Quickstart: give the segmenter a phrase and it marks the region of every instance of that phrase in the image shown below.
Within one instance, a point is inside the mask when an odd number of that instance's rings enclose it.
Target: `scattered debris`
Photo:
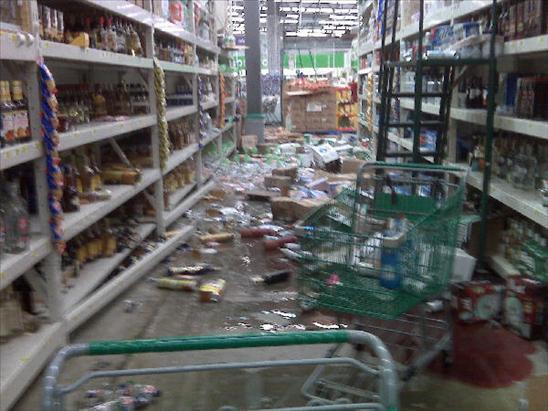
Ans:
[[[157,287],[160,288],[175,290],[184,291],[194,291],[197,287],[198,283],[197,280],[191,277],[177,276],[177,278],[166,278],[168,277],[153,279],[151,280],[155,282]]]
[[[209,273],[213,271],[217,270],[217,268],[210,265],[204,264],[197,264],[199,265],[187,266],[173,266],[169,267],[168,271],[170,275],[201,275]]]
[[[256,283],[262,283],[268,285],[274,284],[286,281],[290,278],[291,272],[290,270],[281,270],[259,276],[252,277],[252,281]]]
[[[232,240],[234,239],[234,234],[225,232],[221,232],[221,233],[212,234],[208,234],[200,236],[199,238],[202,243],[219,242],[217,243],[233,241]]]
[[[203,283],[199,288],[200,296],[200,302],[216,302],[220,301],[226,285],[226,281],[223,279],[219,279],[215,280],[209,281]]]
[[[297,237],[293,235],[289,235],[284,237],[272,240],[264,240],[263,243],[265,251],[269,251],[276,250],[283,246],[284,244],[291,243],[295,243],[299,242]]]

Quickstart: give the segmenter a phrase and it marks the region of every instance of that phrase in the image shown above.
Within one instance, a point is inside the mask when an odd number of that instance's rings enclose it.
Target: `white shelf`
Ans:
[[[80,206],[80,211],[71,213],[65,213],[62,226],[64,231],[63,239],[67,241],[99,220],[145,189],[160,178],[160,174],[159,170],[150,170],[143,170],[141,181],[135,185],[109,185],[105,187],[112,192],[112,196],[110,200],[106,201],[100,201]]]
[[[173,151],[168,159],[165,169],[163,171],[163,175],[166,175],[176,167],[184,162],[194,155],[199,149],[199,145],[196,143],[194,143],[181,150],[177,150]]]
[[[174,24],[162,17],[156,15],[152,15],[153,21],[154,29],[165,34],[170,35],[186,42],[194,44],[195,42],[195,36],[180,26]]]
[[[500,255],[488,256],[488,261],[491,268],[499,275],[503,278],[507,278],[514,275],[520,275],[520,271],[515,268],[504,256]]]
[[[160,65],[163,70],[166,71],[176,72],[183,73],[194,74],[198,72],[196,67],[193,66],[170,62],[164,61],[160,61]]]
[[[67,312],[99,286],[110,273],[131,254],[131,253],[144,239],[150,235],[155,228],[155,224],[142,224],[137,229],[139,242],[131,248],[127,248],[109,258],[102,258],[84,265],[79,275],[75,280],[75,284],[67,293],[63,295],[63,312]]]
[[[223,131],[226,131],[224,129],[222,130],[217,129],[209,133],[209,134],[201,143],[203,148],[204,147],[206,146],[221,135]]]
[[[234,121],[229,122],[231,123],[225,125],[221,131],[221,134],[226,132],[232,128],[234,124]]]
[[[176,247],[190,236],[194,230],[194,226],[185,226],[177,234],[172,236],[152,251],[145,255],[137,262],[124,271],[119,274],[105,284],[67,314],[66,319],[66,325],[68,333],[72,331],[87,320],[134,283],[170,254],[171,254]]]
[[[172,210],[164,213],[164,222],[166,227],[174,223],[183,213],[187,211],[195,205],[205,195],[215,186],[215,181],[210,181],[200,188],[199,188],[186,199],[178,205]]]
[[[221,51],[221,49],[210,41],[197,37],[195,37],[195,41],[196,46],[204,50],[214,54],[219,54]]]
[[[537,36],[523,39],[510,41],[504,43],[503,55],[509,55],[528,54],[533,53],[544,52],[548,51],[548,34]]]
[[[90,48],[84,48],[68,44],[49,41],[41,41],[40,46],[43,57],[84,63],[109,65],[131,67],[149,69],[153,69],[153,62],[151,58],[138,57],[102,50]]]
[[[235,98],[233,97],[228,97],[230,98],[226,98],[224,101],[224,104],[230,104],[235,102]]]
[[[508,183],[493,176],[491,180],[490,191],[490,196],[497,200],[545,228],[548,228],[548,208],[542,206],[540,198],[536,192],[530,192],[514,188]],[[482,191],[483,179],[483,174],[480,172],[470,172],[468,183]]]
[[[499,115],[495,115],[494,120],[494,128],[519,133],[548,140],[548,121],[542,121],[519,118]],[[486,124],[487,113],[485,109],[473,109],[451,108],[451,117],[461,121],[482,125]]]
[[[368,74],[374,72],[378,72],[380,68],[380,66],[378,65],[373,65],[373,66],[365,68],[359,70],[358,73],[360,75]]]
[[[0,150],[0,170],[8,169],[16,165],[28,162],[36,159],[42,156],[43,153],[41,141],[33,141],[27,143],[15,145],[10,147],[6,147]]]
[[[197,112],[197,109],[195,105],[186,105],[188,106],[174,107],[168,107],[166,111],[166,117],[167,121],[171,121],[179,118],[193,114]]]
[[[195,183],[188,184],[180,188],[173,193],[172,192],[169,196],[169,203],[168,208],[171,210],[184,198],[196,187],[197,183],[193,182]]]
[[[9,60],[22,61],[35,62],[38,55],[36,43],[36,40],[30,41],[29,35],[23,32],[4,32],[0,32],[0,60]]]
[[[5,288],[7,286],[19,276],[24,273],[48,255],[53,250],[51,244],[49,237],[45,236],[37,235],[31,237],[29,250],[19,254],[9,254],[5,253],[0,261],[0,290]]]
[[[198,68],[197,66],[196,71],[199,74],[206,75],[215,76],[218,74],[218,70],[205,68],[199,67]]]
[[[4,411],[9,409],[20,395],[38,374],[54,352],[65,343],[65,335],[62,331],[62,323],[43,324],[36,333],[25,333],[11,339],[7,342],[1,345],[0,354],[0,410]]]
[[[494,127],[498,129],[524,134],[530,136],[548,140],[548,121],[533,120],[507,116],[495,115],[494,120]],[[487,120],[487,111],[484,109],[468,109],[451,107],[451,118],[461,121],[481,125],[485,125]],[[439,106],[429,103],[422,103],[422,111],[426,113],[437,115],[439,114]],[[400,98],[400,107],[412,110],[414,109],[414,101],[409,98]]]
[[[208,101],[210,102],[202,103],[203,110],[208,110],[217,107],[218,103],[218,101]]]
[[[128,1],[124,0],[77,0],[96,8],[102,9],[109,12],[109,14],[116,14],[123,17],[145,25],[151,27],[153,22],[152,13]]]
[[[486,8],[492,4],[491,0],[468,0],[459,2],[439,10],[431,14],[425,15],[423,29],[426,30],[443,23],[448,22],[453,19],[461,18]],[[419,27],[418,22],[402,28],[396,35],[397,40],[415,35],[419,33]]]
[[[156,116],[149,114],[132,117],[126,120],[105,122],[98,121],[94,121],[88,124],[77,126],[75,130],[59,134],[60,136],[60,142],[58,148],[59,151],[67,150],[72,148],[102,140],[152,126],[156,124]]]

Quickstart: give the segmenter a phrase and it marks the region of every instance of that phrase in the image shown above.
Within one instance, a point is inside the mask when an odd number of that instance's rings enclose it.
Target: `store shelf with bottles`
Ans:
[[[509,183],[493,176],[491,182],[489,192],[490,196],[495,199],[545,228],[548,228],[548,208],[542,206],[540,195],[534,191],[527,191],[515,188]],[[469,173],[468,183],[481,191],[483,187],[483,173],[478,171],[473,171]]]
[[[497,129],[514,132],[543,139],[548,139],[548,121],[537,120],[499,115],[495,115],[494,122],[494,127]],[[487,109],[471,109],[455,107],[451,107],[451,118],[461,121],[481,125],[486,125]],[[431,103],[422,103],[421,108],[423,112],[436,115],[439,114],[439,106]],[[402,98],[400,101],[400,107],[414,111],[414,101],[409,98]]]
[[[168,173],[181,164],[187,160],[199,151],[199,147],[198,143],[194,143],[189,145],[183,149],[179,150],[174,150],[168,159],[166,166],[162,172],[164,175]]]
[[[54,59],[70,61],[81,63],[86,63],[106,65],[130,67],[142,69],[152,69],[153,63],[152,58],[141,57],[135,56],[87,47],[83,47],[51,41],[46,41],[42,40],[40,43],[41,54],[46,60],[50,59]]]
[[[75,126],[73,131],[59,133],[60,140],[58,150],[62,151],[99,141],[155,125],[157,120],[155,115],[147,114],[134,116],[128,118],[120,121],[100,121],[96,120],[89,123]]]
[[[110,257],[106,258],[101,258],[85,264],[71,285],[66,294],[63,294],[62,308],[63,312],[69,312],[75,305],[81,301],[100,285],[132,252],[139,244],[153,232],[155,228],[155,224],[142,224],[136,228],[136,235],[130,247],[126,248]]]
[[[99,201],[80,206],[80,211],[64,214],[63,228],[64,232],[63,239],[67,241],[96,222],[155,182],[160,178],[160,171],[153,169],[146,169],[142,171],[141,179],[136,185],[108,185],[104,187],[111,192],[111,199],[104,201]]]
[[[190,192],[196,188],[197,184],[198,183],[195,182],[188,184],[176,190],[174,193],[170,194],[169,199],[168,209],[173,210]]]
[[[154,249],[145,254],[136,262],[107,282],[80,303],[73,307],[66,315],[65,320],[67,332],[71,332],[100,310],[121,293],[128,288],[170,254],[178,246],[188,238],[194,230],[194,226],[183,226],[167,234],[167,240],[158,243]],[[198,196],[195,202],[202,198]]]
[[[166,227],[172,224],[183,214],[191,208],[203,198],[208,192],[214,188],[216,183],[214,181],[210,181],[198,188],[193,192],[182,202],[170,211],[164,212],[164,222]]]
[[[33,380],[39,373],[54,352],[66,342],[62,323],[58,322],[54,323],[41,325],[37,331],[32,333],[24,333],[12,338],[1,345],[0,356],[0,395],[1,399],[0,409],[7,410],[13,405],[19,395]]]

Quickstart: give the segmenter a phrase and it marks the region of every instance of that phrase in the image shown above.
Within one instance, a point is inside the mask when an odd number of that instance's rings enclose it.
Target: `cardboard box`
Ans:
[[[462,322],[471,323],[492,320],[497,318],[502,308],[502,301],[503,287],[495,285],[488,281],[470,281],[451,285],[451,307],[456,318]]]
[[[285,176],[290,177],[293,181],[297,179],[298,173],[298,168],[296,167],[288,167],[284,168],[272,169],[272,175],[275,176]]]
[[[281,176],[274,175],[270,176],[265,176],[264,180],[264,184],[266,188],[279,188],[280,190],[286,188],[288,189],[292,184],[293,180],[291,177],[285,176]]]
[[[343,158],[342,161],[342,166],[341,173],[346,174],[350,173],[357,174],[360,169],[362,165],[366,163],[366,161],[358,159]]]
[[[295,220],[293,212],[293,200],[288,197],[277,197],[271,199],[271,209],[273,217],[273,220],[283,221],[287,222],[291,222]]]
[[[524,338],[531,339],[539,338],[543,336],[543,327],[547,326],[544,317],[544,305],[548,297],[548,288],[538,281],[520,276],[513,276],[508,278],[504,301],[504,322],[508,328]]]

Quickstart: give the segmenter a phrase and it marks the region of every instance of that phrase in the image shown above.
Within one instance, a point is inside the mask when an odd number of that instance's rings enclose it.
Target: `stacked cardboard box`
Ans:
[[[328,131],[337,129],[337,122],[336,111],[337,105],[335,89],[323,89],[320,91],[305,95],[286,95],[284,99],[284,112],[286,119],[288,115],[291,117],[292,131],[302,132],[311,131]]]

